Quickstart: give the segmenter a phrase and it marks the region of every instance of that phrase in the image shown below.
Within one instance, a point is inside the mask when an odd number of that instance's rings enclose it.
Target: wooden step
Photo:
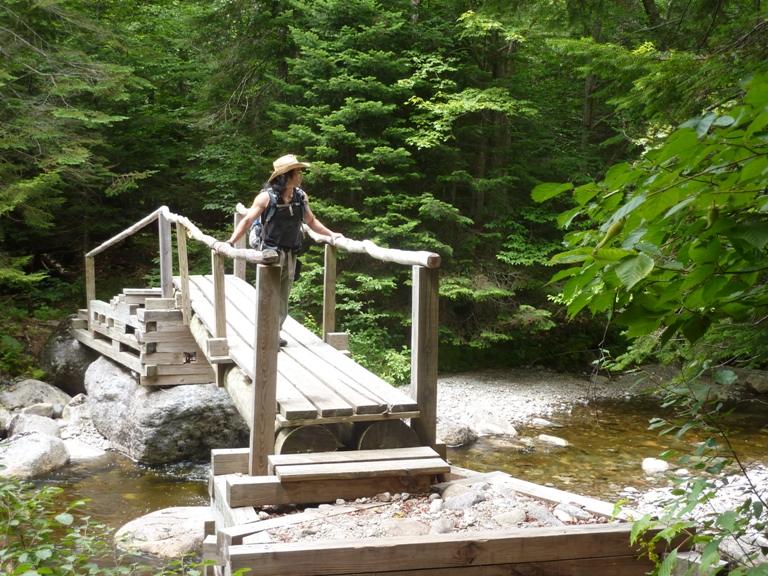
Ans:
[[[270,471],[279,478],[281,482],[291,482],[358,479],[446,474],[450,471],[450,467],[431,447],[372,450],[280,455],[269,456]]]

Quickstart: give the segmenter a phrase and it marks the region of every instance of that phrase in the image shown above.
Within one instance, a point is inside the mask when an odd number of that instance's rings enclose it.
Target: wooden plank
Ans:
[[[329,358],[325,357],[326,353],[331,350],[336,354],[341,354],[331,347],[320,349],[304,349],[293,345],[291,332],[288,326],[293,325],[303,328],[289,317],[284,326],[285,332],[289,339],[289,346],[283,349],[284,353],[297,359],[302,366],[310,366],[310,372],[328,388],[336,392],[353,406],[359,404],[358,413],[383,413],[390,402],[379,394],[371,391],[369,387],[362,386],[346,373],[338,370],[336,363],[336,355]],[[233,278],[230,283],[233,289],[238,291],[242,298],[237,298],[237,305],[242,311],[254,306],[254,297],[253,292],[248,285]],[[357,367],[357,373],[362,376],[376,378],[374,375],[345,357],[352,365]],[[306,341],[313,341],[319,344],[323,343],[313,334],[305,329]],[[298,380],[291,375],[289,369],[281,370],[288,376],[292,383],[298,387]],[[406,396],[401,394],[400,398],[410,402],[414,409],[417,405]],[[381,381],[388,393],[395,389]],[[284,362],[282,353],[278,359],[279,369]],[[307,345],[305,341],[296,341],[303,346]]]
[[[135,296],[144,298],[151,297],[162,297],[162,292],[161,288],[155,287],[151,287],[149,288],[123,288],[123,294],[127,297],[131,296]]]
[[[171,230],[170,223],[164,211],[158,214],[159,255],[160,276],[162,297],[169,300],[173,295],[173,259]]]
[[[283,377],[290,381],[317,409],[318,415],[322,417],[345,416],[355,413],[355,407],[317,378],[293,357],[299,355],[297,350],[288,351],[286,347],[278,360],[278,369]],[[311,355],[306,355],[301,358],[302,363],[312,361]]]
[[[411,360],[412,364],[411,377],[411,392],[418,404],[421,417],[411,421],[411,425],[423,445],[434,445],[436,441],[437,399],[438,336],[439,269],[414,266],[412,294],[413,303],[412,316]]]
[[[326,542],[306,542],[278,544],[254,544],[229,547],[224,553],[231,572],[250,567],[252,575],[276,575],[307,576],[339,574],[355,574],[368,571],[373,566],[386,567],[389,572],[506,564],[522,564],[549,561],[569,561],[602,557],[625,557],[635,552],[628,544],[631,525],[626,524],[572,526],[557,528],[518,529],[505,531],[413,537],[372,539]]]
[[[92,302],[96,302],[95,275],[95,267],[94,258],[86,256],[85,259],[85,277],[86,299],[86,305],[88,310],[88,314],[87,318],[89,323],[89,330],[92,317]]]
[[[248,466],[249,448],[236,448],[232,449],[211,449],[211,472],[214,476],[227,474],[244,473],[248,473]]]
[[[92,301],[90,310],[91,314],[95,313],[110,317],[126,325],[131,326],[136,329],[140,329],[140,325],[136,316],[129,313],[127,309],[123,310],[119,308],[117,309],[113,308],[110,304],[99,300]]]
[[[215,382],[213,374],[183,374],[181,375],[166,375],[154,377],[146,376],[140,376],[140,384],[147,386],[169,386],[193,384],[207,384]]]
[[[429,494],[431,482],[429,476],[408,476],[354,479],[341,482],[337,480],[293,483],[281,483],[276,476],[252,476],[228,475],[214,477],[226,481],[227,501],[230,507],[255,506],[266,506],[284,504],[312,504],[334,502],[340,498],[348,500],[364,497],[371,497],[384,492],[396,493],[401,492],[408,492],[412,494]]]
[[[407,412],[391,414],[390,413],[376,414],[363,414],[339,417],[323,418],[319,417],[313,420],[304,420],[302,419],[288,420],[280,415],[276,417],[277,424],[281,427],[297,426],[315,424],[334,424],[348,422],[367,422],[392,419],[415,418],[419,418],[419,411]]]
[[[259,520],[258,514],[252,506],[232,507],[228,504],[226,476],[212,477],[210,479],[209,490],[211,497],[211,505],[217,529],[255,522]]]
[[[212,560],[220,564],[224,563],[223,557],[219,554],[219,550],[217,544],[217,537],[215,534],[206,536],[203,541],[202,552],[202,556],[203,560]]]
[[[440,457],[431,447],[425,446],[420,447],[388,449],[324,452],[301,454],[271,455],[269,459],[272,466],[287,466],[301,464],[328,464],[348,462],[370,462],[386,460],[399,460],[433,458]]]
[[[336,506],[325,509],[313,509],[308,511],[276,517],[261,521],[223,529],[217,533],[219,547],[223,549],[232,545],[248,543],[248,537],[264,531],[306,522],[320,522],[325,518],[354,513],[358,511],[383,506],[380,502],[365,504],[357,504],[349,506]]]
[[[136,372],[141,372],[142,368],[139,358],[131,354],[114,350],[111,341],[107,341],[96,338],[87,330],[79,329],[73,329],[72,332],[77,340],[118,363]]]
[[[493,472],[482,476],[486,481],[508,487],[522,494],[552,503],[576,503],[592,514],[608,518],[616,517],[620,519],[641,518],[643,514],[624,507],[620,513],[616,513],[614,504],[550,487],[544,486],[513,477],[503,472]],[[471,477],[466,480],[467,484],[480,481]]]
[[[148,298],[145,302],[145,308],[148,310],[170,310],[176,308],[176,300],[172,296],[167,298]]]
[[[284,332],[303,346],[309,351],[329,361],[329,366],[345,375],[365,392],[381,399],[389,405],[390,412],[405,412],[418,410],[418,405],[413,399],[356,363],[342,353],[319,339],[307,329],[296,321],[289,317],[284,324]]]
[[[279,303],[280,267],[275,265],[259,265],[256,272],[257,278],[256,290],[257,296],[256,305],[253,364],[254,384],[253,404],[250,440],[250,462],[249,471],[252,476],[268,474],[268,456],[274,452],[274,427],[276,412],[276,391],[279,326]]]
[[[136,316],[139,322],[166,321],[174,321],[174,320],[183,322],[183,313],[179,310],[148,310],[140,308],[136,311]]]
[[[213,371],[211,365],[206,362],[204,363],[196,363],[165,365],[157,365],[156,376],[174,375],[204,375],[209,378],[213,378]],[[214,380],[207,380],[210,382]]]
[[[246,279],[246,274],[247,266],[246,261],[240,258],[235,258],[233,264],[233,275],[245,281]],[[239,249],[243,249],[247,248],[246,243],[246,237],[248,234],[246,233],[234,243],[234,248]],[[237,227],[244,216],[235,211],[234,218],[234,229],[237,229]]]
[[[328,332],[325,337],[325,341],[330,345],[337,350],[343,351],[349,349],[349,334],[345,332]]]
[[[306,482],[320,480],[341,480],[395,476],[437,475],[450,472],[450,466],[439,458],[394,460],[359,462],[345,462],[329,464],[314,464],[279,466],[275,466],[275,473],[283,483],[292,482]]]
[[[355,576],[565,576],[644,576],[650,573],[655,566],[647,557],[639,558],[637,554],[623,556],[615,556],[604,558],[579,559],[548,562],[539,562],[487,565],[483,566],[466,566],[450,568],[445,567],[434,569],[395,571],[390,571],[383,567],[378,571],[357,572]],[[251,543],[246,539],[245,544]]]
[[[226,338],[227,332],[227,314],[224,263],[223,257],[213,251],[211,252],[212,262],[213,288],[214,317],[215,319],[212,334],[214,338]]]
[[[324,273],[323,296],[323,307],[322,320],[323,340],[327,341],[329,334],[335,332],[336,281],[337,267],[336,269],[337,257],[337,248],[327,243],[324,248]]]
[[[177,249],[178,254],[181,302],[181,308],[184,320],[184,324],[189,325],[192,317],[191,302],[189,290],[189,268],[186,231],[180,222],[176,222],[176,227]]]

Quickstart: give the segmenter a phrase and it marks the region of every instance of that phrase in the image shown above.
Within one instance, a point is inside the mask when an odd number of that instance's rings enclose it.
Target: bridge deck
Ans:
[[[277,395],[278,410],[277,421],[280,426],[292,426],[315,423],[363,421],[419,417],[416,401],[359,365],[344,354],[321,340],[289,316],[282,330],[288,344],[278,356]],[[256,292],[254,287],[233,275],[225,275],[227,334],[230,358],[252,381],[254,371],[253,348],[255,337],[255,318]],[[215,331],[213,276],[190,276],[190,294],[193,311],[211,334]],[[174,281],[178,289],[181,280],[177,277]]]

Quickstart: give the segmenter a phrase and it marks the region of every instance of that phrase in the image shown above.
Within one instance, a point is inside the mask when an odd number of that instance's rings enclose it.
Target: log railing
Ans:
[[[175,223],[180,284],[181,307],[185,324],[189,324],[192,317],[187,249],[188,236],[211,248],[215,321],[212,337],[206,342],[208,358],[228,355],[226,336],[225,258],[234,259],[234,274],[244,280],[247,263],[257,264],[254,354],[253,363],[254,385],[253,410],[254,420],[251,424],[250,472],[254,476],[267,474],[267,457],[272,453],[276,402],[277,360],[279,329],[278,297],[280,280],[279,255],[271,250],[259,251],[245,248],[245,238],[241,238],[233,248],[203,233],[185,217],[172,213],[163,206],[85,255],[86,291],[89,330],[93,333],[91,302],[96,299],[95,257],[111,247],[157,220],[159,233],[161,296],[167,299],[173,298],[173,261],[171,223]],[[325,244],[325,262],[323,320],[323,337],[326,341],[335,328],[336,260],[338,247],[354,253],[366,253],[375,259],[413,266],[412,367],[411,393],[419,406],[420,418],[412,419],[411,424],[423,445],[436,446],[436,402],[439,270],[440,256],[429,252],[415,252],[382,248],[369,241],[356,241],[345,238],[335,240],[317,234],[305,227],[306,231],[315,241]],[[224,374],[220,364],[214,364],[218,384],[223,386]],[[243,218],[246,209],[238,203],[235,225]]]

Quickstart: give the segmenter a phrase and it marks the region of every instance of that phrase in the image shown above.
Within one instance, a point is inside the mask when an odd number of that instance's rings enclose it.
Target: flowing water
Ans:
[[[538,446],[523,446],[519,440],[487,437],[465,446],[449,449],[448,458],[455,465],[484,472],[500,470],[519,478],[612,502],[619,501],[619,491],[630,485],[642,490],[656,483],[666,484],[666,480],[651,480],[642,472],[641,463],[644,458],[657,456],[666,450],[690,451],[694,443],[704,439],[690,434],[677,441],[671,435],[658,437],[657,432],[648,430],[649,420],[656,416],[672,417],[655,403],[644,399],[612,401],[587,406],[577,405],[570,412],[552,416],[550,420],[563,427],[544,430],[520,429],[520,437],[534,437],[544,433],[566,439],[571,445],[566,448],[546,448]],[[63,503],[83,499],[91,500],[80,511],[114,528],[118,528],[130,520],[160,509],[178,506],[205,506],[209,504],[208,485],[209,462],[179,464],[157,468],[144,467],[119,454],[109,453],[97,460],[71,465],[39,481],[38,485],[55,485],[66,489],[60,498]],[[742,461],[768,463],[768,404],[752,402],[740,404],[736,413],[727,420],[734,449]]]

